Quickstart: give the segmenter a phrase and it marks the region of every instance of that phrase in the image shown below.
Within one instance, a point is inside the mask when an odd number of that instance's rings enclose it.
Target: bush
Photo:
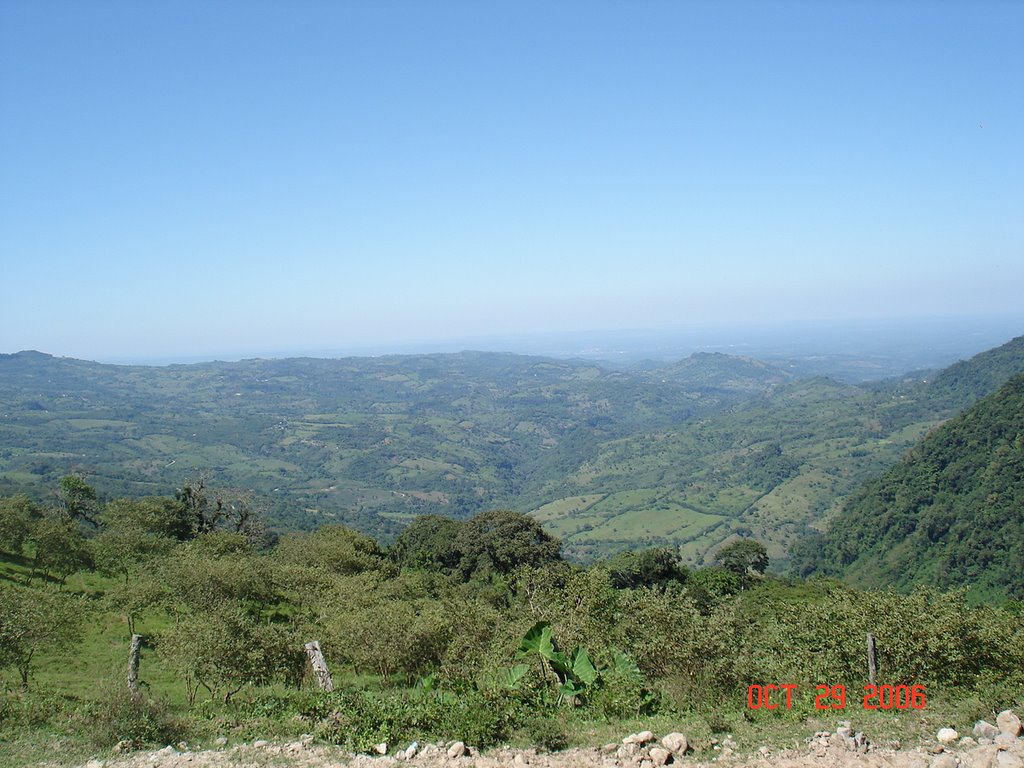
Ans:
[[[478,747],[490,746],[506,739],[517,722],[515,701],[506,696],[472,691],[457,696],[449,693],[433,694],[413,694],[392,691],[374,695],[366,692],[336,691],[310,702],[301,715],[316,721],[315,733],[318,738],[358,752],[370,752],[377,743],[385,742],[390,745],[418,740],[460,740]]]
[[[532,717],[525,720],[523,724],[522,731],[528,742],[538,747],[551,752],[565,749],[570,742],[565,724],[560,718],[538,717]]]
[[[84,734],[99,747],[109,748],[122,741],[129,741],[134,749],[150,745],[162,745],[186,739],[188,735],[186,723],[175,716],[164,701],[140,693],[133,695],[123,683],[117,684],[110,682],[101,689],[99,698],[88,705],[80,717],[76,730]]]

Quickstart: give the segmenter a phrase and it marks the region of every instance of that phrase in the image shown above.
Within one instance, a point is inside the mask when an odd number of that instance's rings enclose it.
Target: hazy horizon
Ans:
[[[1024,103],[1023,4],[998,2],[902,3],[415,3],[45,2],[0,2],[0,98],[6,106],[0,189],[0,350],[34,349],[91,360],[204,359],[285,352],[416,349],[484,339],[504,344],[568,335],[690,333],[692,329],[915,324],[928,317],[1019,316],[1024,286]],[[744,343],[726,333],[707,344]]]
[[[615,367],[630,367],[646,361],[657,364],[680,360],[698,352],[721,353],[778,362],[799,361],[805,372],[835,375],[851,380],[879,379],[915,370],[937,369],[999,345],[1024,334],[1024,313],[1018,316],[958,318],[937,317],[894,320],[867,320],[811,324],[723,324],[685,329],[611,329],[574,332],[555,332],[501,336],[482,336],[382,345],[237,350],[205,355],[145,355],[80,358],[43,349],[33,351],[108,364],[158,366],[261,359],[378,357],[382,356],[446,354],[465,352],[504,353],[566,359],[584,359]],[[855,362],[856,366],[844,368],[845,362]],[[27,350],[0,350],[8,354]]]

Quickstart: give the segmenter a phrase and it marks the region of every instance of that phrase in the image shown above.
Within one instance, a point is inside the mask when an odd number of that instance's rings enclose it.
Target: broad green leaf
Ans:
[[[555,651],[550,624],[546,622],[537,622],[522,638],[518,652],[520,657],[538,654],[545,658],[549,658]]]
[[[598,678],[599,674],[589,657],[585,648],[581,646],[576,648],[573,656],[572,665],[572,676],[579,681],[588,686],[594,684]]]

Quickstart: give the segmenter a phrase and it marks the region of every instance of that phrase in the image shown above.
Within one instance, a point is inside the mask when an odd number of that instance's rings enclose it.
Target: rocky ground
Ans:
[[[311,736],[285,745],[263,742],[192,752],[185,745],[123,755],[107,760],[92,760],[81,768],[208,768],[251,766],[291,768],[398,768],[399,763],[407,763],[413,768],[659,768],[670,765],[728,768],[1024,768],[1024,735],[1018,715],[1008,710],[999,714],[995,725],[979,720],[971,734],[962,736],[949,727],[939,730],[934,744],[910,749],[882,748],[872,744],[864,734],[853,732],[848,724],[841,724],[835,732],[818,732],[807,738],[803,749],[775,752],[764,747],[754,754],[738,755],[729,738],[716,745],[714,753],[693,754],[684,735],[676,732],[659,738],[649,731],[627,735],[621,742],[595,749],[579,749],[547,754],[529,750],[500,749],[482,753],[461,743],[413,745],[397,750],[382,744],[378,755],[354,755],[338,749],[313,745]]]

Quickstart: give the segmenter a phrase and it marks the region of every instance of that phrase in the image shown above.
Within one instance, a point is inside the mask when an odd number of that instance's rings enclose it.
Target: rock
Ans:
[[[215,739],[214,744],[217,748],[221,748],[225,747],[228,741],[226,737],[220,736]]]
[[[613,753],[617,751],[619,747],[619,745],[615,743],[609,743],[601,747],[601,751],[605,753]]]
[[[173,747],[168,745],[154,753],[159,756],[167,756],[172,755],[176,753]]]
[[[974,737],[979,739],[983,738],[991,740],[995,738],[1000,732],[998,727],[984,720],[980,720],[974,725],[973,732]]]
[[[687,738],[684,734],[677,732],[672,732],[661,739],[661,745],[677,756],[683,756],[689,747]]]
[[[654,747],[649,750],[649,756],[651,761],[655,767],[665,766],[672,758],[672,753],[670,750],[660,747]]]
[[[653,762],[649,759],[642,759],[639,764],[639,768],[653,768]]]
[[[935,757],[930,764],[930,768],[958,768],[959,762],[955,756],[949,753],[945,753]]]
[[[254,741],[252,745],[254,748],[261,749],[265,748],[269,746],[269,742],[263,739]]]
[[[994,749],[976,748],[961,757],[961,761],[966,768],[992,768],[996,754]]]
[[[456,741],[446,750],[447,757],[454,759],[462,757],[466,752],[466,747],[463,741]]]
[[[519,767],[524,766],[528,766],[530,762],[528,758],[524,754],[518,753],[514,756],[513,765]]]
[[[959,739],[959,734],[954,728],[943,728],[938,731],[937,736],[938,741],[944,745],[948,745]]]
[[[623,739],[623,744],[636,744],[640,745],[655,741],[655,736],[651,731],[647,730],[632,734]]]
[[[999,713],[996,719],[996,723],[1000,732],[1016,737],[1021,733],[1022,727],[1020,718],[1011,710],[1007,709]]]
[[[388,745],[386,742],[382,742],[375,745],[373,749],[379,755],[386,755],[388,751]]]
[[[404,756],[406,760],[410,760],[414,758],[417,753],[419,747],[418,742],[413,742],[404,752]]]
[[[1002,751],[997,754],[993,763],[993,768],[1024,768],[1024,760],[1019,755],[1004,751]]]
[[[856,732],[853,738],[854,750],[864,755],[870,748],[870,744],[866,736],[863,732]]]
[[[957,745],[959,749],[971,749],[977,747],[978,745],[977,741],[973,738],[969,736],[963,736],[959,741]]]
[[[132,747],[132,742],[129,740],[121,740],[113,747],[112,752],[115,754],[122,754],[131,751]]]
[[[853,737],[853,731],[851,727],[845,726],[839,726],[836,730],[836,734],[840,736],[845,739]]]
[[[94,759],[87,762],[85,768],[105,768],[106,763],[103,760]]]
[[[846,739],[838,733],[832,734],[827,738],[827,745],[837,749],[847,749],[847,744]]]
[[[999,733],[994,740],[994,744],[1003,749],[1009,748],[1015,744],[1017,740],[1015,737],[1007,733]]]
[[[184,741],[179,741],[176,746],[179,752],[188,752],[189,750],[188,744]]]

